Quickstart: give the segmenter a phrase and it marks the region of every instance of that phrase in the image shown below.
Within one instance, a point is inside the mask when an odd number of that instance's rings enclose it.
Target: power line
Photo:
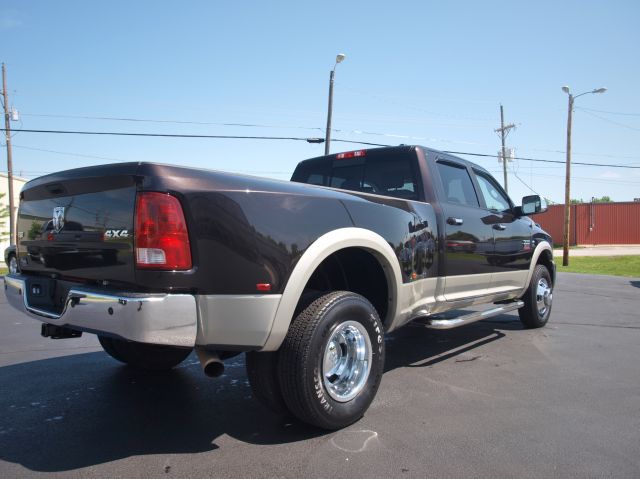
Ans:
[[[640,166],[592,163],[580,162],[572,162],[572,165],[590,166],[619,168],[640,169]],[[440,150],[444,153],[481,157],[498,158],[498,155],[456,151],[444,150]],[[549,160],[521,157],[513,157],[514,160],[559,164],[565,165],[565,161],[555,160]],[[332,141],[383,147],[396,146],[396,145],[363,142],[340,139],[334,139]]]
[[[539,196],[544,196],[546,199],[547,197],[543,195],[541,195],[524,181],[519,176],[516,171],[514,167],[512,165],[512,172],[516,179],[521,183],[528,189],[535,194]],[[557,203],[553,200],[549,199],[552,203]]]
[[[23,116],[50,118],[97,120],[151,123],[162,124],[176,124],[197,125],[220,126],[247,127],[254,128],[269,128],[273,129],[280,128],[300,129],[318,131],[326,131],[322,128],[318,127],[291,126],[289,125],[276,125],[245,123],[229,123],[198,121],[158,119],[149,119],[125,117],[118,117],[79,115],[46,114],[34,113],[22,113]],[[441,139],[411,136],[388,133],[383,133],[367,131],[331,128],[331,132],[336,132],[348,134],[362,134],[366,135],[408,139],[433,141],[483,146],[488,146],[479,143],[447,140]]]
[[[224,135],[183,134],[151,133],[125,132],[84,131],[55,130],[21,129],[19,130],[12,130],[17,132],[30,133],[61,134],[93,135],[104,136],[120,136],[143,137],[157,137],[180,138],[199,138],[222,139],[245,139],[268,140],[282,140],[305,141],[312,143],[321,143],[325,140],[321,138],[291,137],[250,136]],[[0,129],[0,131],[7,131],[4,129]]]
[[[77,153],[65,152],[54,150],[22,146],[13,144],[12,146],[15,148],[37,151],[55,154],[86,158],[99,159],[113,161],[125,161],[119,158],[107,157],[92,155],[83,154]]]
[[[580,153],[572,151],[572,156],[581,156],[604,157],[609,158],[632,159],[640,159],[640,156],[620,155],[613,155],[605,153]],[[522,147],[519,149],[539,152],[550,153],[555,153],[565,155],[567,151],[563,150],[545,149],[541,148],[529,147]]]
[[[601,113],[626,116],[640,116],[640,113],[632,113],[618,112],[602,110],[588,108],[582,107],[577,107],[576,109],[584,110],[589,111],[600,113]]]
[[[117,132],[76,131],[64,130],[47,130],[21,129],[16,131],[26,133],[59,134],[68,134],[110,136],[145,137],[188,138],[215,139],[243,139],[266,140],[281,140],[304,141],[311,143],[321,143],[325,140],[321,138],[291,137],[253,136],[218,135],[179,134],[155,133]],[[573,164],[585,166],[603,167],[633,169],[640,169],[640,166],[610,164],[577,162],[573,162]],[[339,139],[335,139],[332,141],[370,146],[375,146],[386,147],[395,145]],[[514,157],[514,159],[525,161],[537,162],[555,164],[565,164],[565,161],[522,157]],[[498,155],[456,151],[442,150],[444,153],[493,158],[497,158]],[[1,132],[6,130],[0,127]]]
[[[273,125],[257,123],[232,123],[201,121],[161,119],[151,119],[127,117],[118,117],[83,115],[70,115],[35,113],[20,113],[24,116],[51,118],[78,119],[116,121],[163,124],[178,124],[193,125],[216,126],[225,126],[255,128],[268,128],[272,129],[283,128],[319,131],[325,131],[320,127],[312,127],[285,125]],[[416,136],[366,131],[355,129],[332,128],[332,132],[347,134],[363,135],[412,140],[460,144],[478,146],[491,146],[493,145],[483,143]],[[573,153],[573,155],[631,159],[640,159],[638,156],[620,155],[613,155],[606,153]],[[523,148],[527,150],[550,153],[565,154],[566,151],[547,148]],[[595,111],[602,111],[580,108],[576,108],[579,109]]]
[[[635,127],[606,118],[586,110],[579,108],[581,110],[585,113],[591,116],[606,122],[609,123],[629,129],[636,131],[640,131],[640,128]]]
[[[611,178],[599,178],[587,177],[575,176],[571,178],[590,182],[611,184],[630,185],[640,185],[640,181],[626,181],[621,179]],[[564,175],[558,175],[539,173],[532,173],[533,176],[547,178],[564,178]],[[487,170],[496,174],[501,172],[502,170],[492,169]]]
[[[625,168],[630,169],[640,169],[640,166],[625,165],[607,164],[594,163],[578,162],[572,162],[572,165],[592,166],[599,167]],[[512,159],[518,160],[536,162],[548,163],[561,164],[565,164],[565,161],[557,160],[548,160],[532,158],[519,157],[515,157]],[[497,155],[464,152],[452,151],[444,151],[445,153],[466,155],[484,157],[488,157],[497,158]]]
[[[86,115],[71,115],[49,114],[27,113],[21,113],[25,116],[51,118],[77,119],[134,122],[166,124],[178,124],[197,125],[220,126],[246,127],[269,128],[288,128],[297,129],[316,130],[323,131],[322,128],[316,127],[273,125],[246,123],[233,123],[211,122],[197,121],[179,120],[151,119],[124,117],[92,116]]]

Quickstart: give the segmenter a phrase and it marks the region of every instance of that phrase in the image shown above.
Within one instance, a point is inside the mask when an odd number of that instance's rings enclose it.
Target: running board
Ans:
[[[466,325],[478,321],[492,317],[518,309],[524,306],[523,301],[517,301],[511,303],[499,305],[488,310],[480,311],[475,311],[456,318],[450,319],[422,318],[417,319],[416,322],[430,329],[444,330],[451,329]]]

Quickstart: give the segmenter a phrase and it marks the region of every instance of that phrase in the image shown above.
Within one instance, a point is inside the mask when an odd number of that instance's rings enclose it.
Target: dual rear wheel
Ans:
[[[326,429],[334,430],[342,428],[360,419],[373,401],[381,380],[384,367],[384,335],[382,323],[376,311],[366,298],[343,290],[322,295],[313,301],[296,316],[280,349],[276,352],[264,353],[252,352],[247,354],[247,372],[254,396],[269,408],[279,413],[290,413],[302,421]]]

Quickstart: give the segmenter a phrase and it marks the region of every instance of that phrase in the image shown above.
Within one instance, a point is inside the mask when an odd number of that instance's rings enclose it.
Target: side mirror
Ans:
[[[523,197],[522,202],[521,211],[523,215],[529,215],[544,212],[547,210],[547,206],[546,202],[540,196],[536,195],[531,195]]]

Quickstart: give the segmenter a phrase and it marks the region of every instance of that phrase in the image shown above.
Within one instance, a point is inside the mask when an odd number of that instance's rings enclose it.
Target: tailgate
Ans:
[[[135,277],[133,241],[137,162],[78,169],[47,176],[29,182],[22,191],[17,223],[19,268],[26,274],[39,273],[88,282],[97,281],[134,282]]]

